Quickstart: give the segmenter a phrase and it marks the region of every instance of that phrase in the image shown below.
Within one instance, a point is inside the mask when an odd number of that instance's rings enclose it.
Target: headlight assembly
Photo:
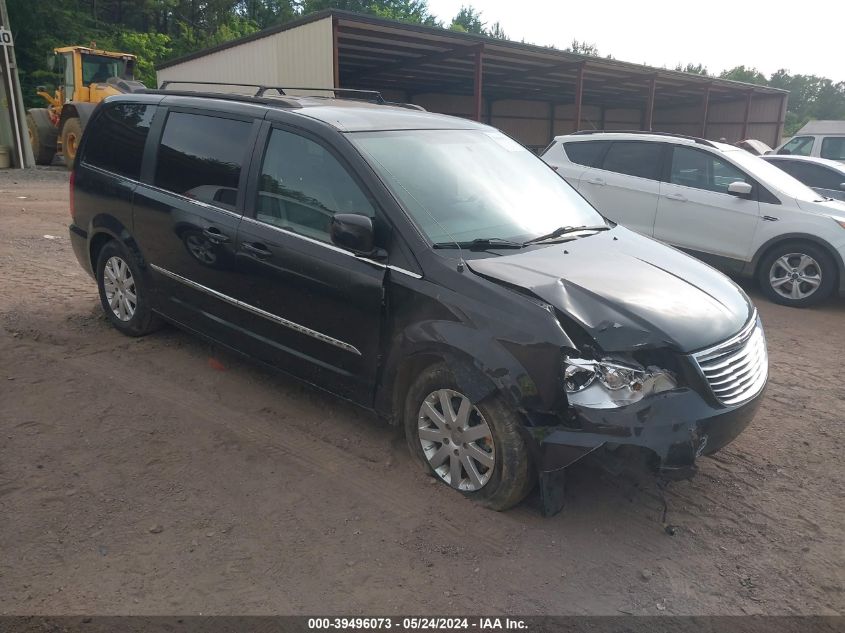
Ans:
[[[611,359],[604,359],[599,361],[570,357],[565,359],[564,372],[564,383],[569,402],[574,405],[595,408],[611,408],[625,406],[636,402],[649,395],[673,389],[677,386],[677,381],[670,371],[653,366],[645,368],[639,365],[619,362]]]

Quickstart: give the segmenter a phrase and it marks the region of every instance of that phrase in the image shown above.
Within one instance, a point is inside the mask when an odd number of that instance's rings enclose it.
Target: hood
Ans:
[[[467,266],[477,274],[527,290],[555,307],[581,325],[606,352],[627,351],[642,348],[669,347],[685,353],[704,348],[727,339],[736,334],[749,319],[754,307],[743,291],[728,278],[709,266],[674,249],[620,227],[591,236],[512,255],[467,261]]]
[[[802,211],[829,216],[840,221],[845,220],[845,201],[835,200],[813,201],[809,201],[797,199],[796,202]]]

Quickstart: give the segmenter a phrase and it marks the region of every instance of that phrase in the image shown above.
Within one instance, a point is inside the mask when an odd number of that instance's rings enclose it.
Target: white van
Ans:
[[[785,155],[810,156],[845,162],[845,121],[825,120],[809,121],[791,138],[776,149],[774,153]]]

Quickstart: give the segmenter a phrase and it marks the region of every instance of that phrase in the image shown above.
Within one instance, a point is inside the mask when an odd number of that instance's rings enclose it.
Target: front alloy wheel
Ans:
[[[418,436],[424,455],[436,475],[451,487],[468,492],[478,491],[488,483],[495,468],[495,447],[490,427],[477,407],[473,406],[466,396],[450,389],[440,389],[429,394],[423,402],[418,415]]]
[[[403,420],[409,450],[426,472],[462,494],[494,510],[505,510],[517,504],[528,494],[535,480],[530,457],[521,429],[523,420],[501,394],[494,392],[477,402],[471,401],[446,363],[436,363],[420,371],[407,391],[403,413]]]

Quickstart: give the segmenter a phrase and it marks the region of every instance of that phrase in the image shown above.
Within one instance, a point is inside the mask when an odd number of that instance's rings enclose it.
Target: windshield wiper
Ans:
[[[524,246],[547,241],[559,238],[567,234],[583,231],[598,231],[609,230],[610,227],[603,225],[598,226],[576,226],[578,227],[568,226],[560,227],[549,233],[523,242],[522,246]]]
[[[434,248],[454,248],[456,247],[469,249],[500,248],[523,248],[522,243],[500,238],[492,237],[490,238],[479,238],[468,241],[439,242],[433,245]]]

